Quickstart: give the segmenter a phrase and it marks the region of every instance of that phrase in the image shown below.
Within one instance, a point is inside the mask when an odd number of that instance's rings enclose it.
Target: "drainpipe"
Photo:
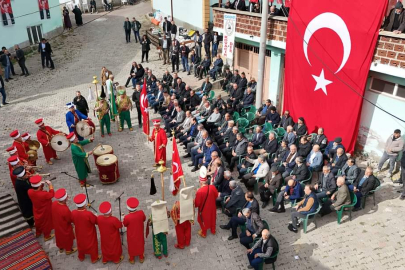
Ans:
[[[262,18],[261,22],[260,41],[259,54],[258,73],[258,77],[256,95],[256,100],[255,104],[256,108],[260,107],[262,103],[263,90],[264,82],[265,58],[266,52],[267,28],[268,16],[268,4],[269,0],[263,0],[262,3]]]

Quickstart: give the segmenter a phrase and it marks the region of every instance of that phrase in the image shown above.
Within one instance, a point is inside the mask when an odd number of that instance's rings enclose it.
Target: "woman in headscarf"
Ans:
[[[75,14],[75,19],[77,26],[79,26],[83,25],[82,14],[82,12],[77,6],[76,4],[75,7],[72,12]]]
[[[63,7],[63,11],[64,23],[64,29],[71,30],[72,26],[70,18],[68,9],[65,7]]]

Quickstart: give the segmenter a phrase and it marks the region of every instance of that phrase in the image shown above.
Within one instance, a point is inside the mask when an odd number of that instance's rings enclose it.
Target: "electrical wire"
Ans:
[[[291,21],[295,29],[302,39],[307,45],[310,50],[315,56],[324,66],[331,74],[350,89],[353,92],[367,102],[380,110],[385,113],[400,121],[405,123],[405,120],[404,120],[393,114],[384,109],[378,105],[369,100],[363,95],[361,94],[348,83],[342,79],[336,74],[333,71],[319,56],[308,43],[304,38],[302,34],[299,30],[293,19],[287,15],[286,14],[283,8],[280,9],[283,11],[285,17],[288,17],[288,20]],[[294,12],[298,13],[296,9],[294,7]]]

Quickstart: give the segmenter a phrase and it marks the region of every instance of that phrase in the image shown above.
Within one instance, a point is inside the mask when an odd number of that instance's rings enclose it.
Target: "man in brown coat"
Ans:
[[[343,205],[347,205],[351,203],[351,201],[350,192],[348,187],[345,183],[345,178],[341,176],[337,178],[337,182],[338,190],[334,192],[330,199],[323,204],[320,212],[321,216],[328,214],[334,211],[340,210],[340,209]]]
[[[260,198],[263,203],[261,208],[265,208],[269,203],[270,199],[270,197],[274,195],[275,191],[280,188],[282,180],[282,177],[278,170],[278,166],[272,166],[270,170],[270,173],[268,173],[265,179],[265,184],[260,186],[259,188],[260,192]]]
[[[398,1],[395,6],[390,12],[383,25],[381,31],[383,30],[392,32],[395,34],[399,34],[404,32],[405,30],[405,12],[402,3]]]

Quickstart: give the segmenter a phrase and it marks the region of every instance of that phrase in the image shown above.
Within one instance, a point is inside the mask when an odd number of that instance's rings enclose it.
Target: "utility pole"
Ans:
[[[256,100],[255,104],[256,108],[260,107],[262,103],[263,90],[264,82],[265,59],[266,51],[267,30],[268,14],[268,4],[269,0],[263,0],[262,3],[262,15],[260,35],[259,59],[258,68],[258,76],[256,96]]]
[[[173,0],[171,0],[171,19],[174,20],[173,13]]]

